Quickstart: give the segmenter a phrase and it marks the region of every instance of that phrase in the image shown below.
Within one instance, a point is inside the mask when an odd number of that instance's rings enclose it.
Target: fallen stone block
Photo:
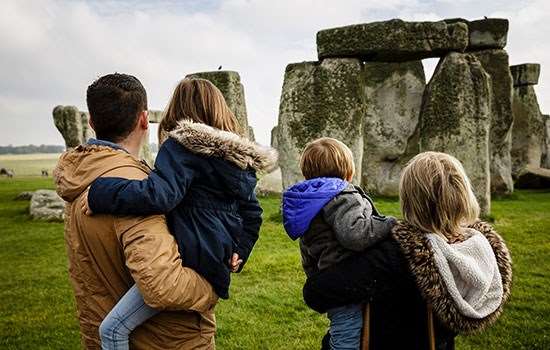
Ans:
[[[33,219],[44,221],[63,221],[64,217],[65,203],[57,194],[54,190],[38,190],[33,193],[30,204],[30,214]]]
[[[516,181],[516,188],[523,189],[535,189],[550,188],[550,169],[531,167],[533,166],[527,166],[519,177]]]

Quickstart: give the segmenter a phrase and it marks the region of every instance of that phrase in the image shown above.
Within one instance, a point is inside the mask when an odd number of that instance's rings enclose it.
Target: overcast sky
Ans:
[[[550,0],[502,0],[496,1],[444,0],[438,1],[408,0],[327,0],[307,1],[303,0],[151,1],[140,0],[108,1],[3,0],[0,15],[0,145],[15,144],[63,144],[63,140],[53,125],[51,110],[57,104],[74,105],[85,111],[85,88],[99,76],[117,71],[136,75],[148,90],[150,109],[163,109],[177,81],[191,72],[214,70],[220,65],[225,69],[238,71],[244,83],[249,122],[254,128],[258,142],[269,143],[269,131],[276,123],[284,70],[287,63],[316,59],[315,34],[320,29],[357,23],[398,18],[406,20],[434,20],[453,17],[476,19],[486,16],[509,18],[510,26],[507,48],[511,64],[530,62],[542,63],[540,83],[536,88],[543,113],[550,113]],[[436,60],[427,61],[427,71],[430,76]]]

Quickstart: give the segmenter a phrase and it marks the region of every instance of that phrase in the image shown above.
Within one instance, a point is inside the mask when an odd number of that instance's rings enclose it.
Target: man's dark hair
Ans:
[[[136,125],[139,113],[147,109],[147,99],[146,92],[142,84],[136,77],[126,74],[114,73],[99,78],[90,85],[87,90],[87,105],[97,138],[103,140],[114,142],[119,142],[128,136]]]

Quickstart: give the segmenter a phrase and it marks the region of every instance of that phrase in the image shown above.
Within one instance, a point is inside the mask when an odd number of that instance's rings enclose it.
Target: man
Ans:
[[[76,299],[83,347],[87,349],[100,349],[98,328],[104,317],[135,282],[149,306],[165,310],[139,327],[132,333],[130,341],[134,349],[214,349],[215,320],[213,310],[217,297],[207,281],[191,269],[183,267],[174,237],[169,233],[164,216],[134,217],[117,217],[109,215],[86,216],[81,210],[89,186],[97,177],[105,176],[141,179],[146,177],[150,169],[138,159],[139,151],[146,137],[148,126],[146,92],[139,80],[133,76],[115,73],[100,78],[87,88],[87,100],[91,125],[98,137],[62,155],[54,173],[58,193],[66,202],[65,238],[69,262],[69,273]]]

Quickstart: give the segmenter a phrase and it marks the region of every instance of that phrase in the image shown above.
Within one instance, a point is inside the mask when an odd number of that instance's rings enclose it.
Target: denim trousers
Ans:
[[[352,304],[328,310],[327,315],[330,321],[330,327],[329,331],[330,335],[330,350],[356,350],[360,349],[362,327],[363,325],[363,304]]]
[[[102,350],[125,350],[129,349],[129,338],[130,334],[134,329],[159,312],[159,311],[146,305],[140,292],[136,285],[133,285],[123,297],[119,301],[109,313],[102,322],[99,329]]]

